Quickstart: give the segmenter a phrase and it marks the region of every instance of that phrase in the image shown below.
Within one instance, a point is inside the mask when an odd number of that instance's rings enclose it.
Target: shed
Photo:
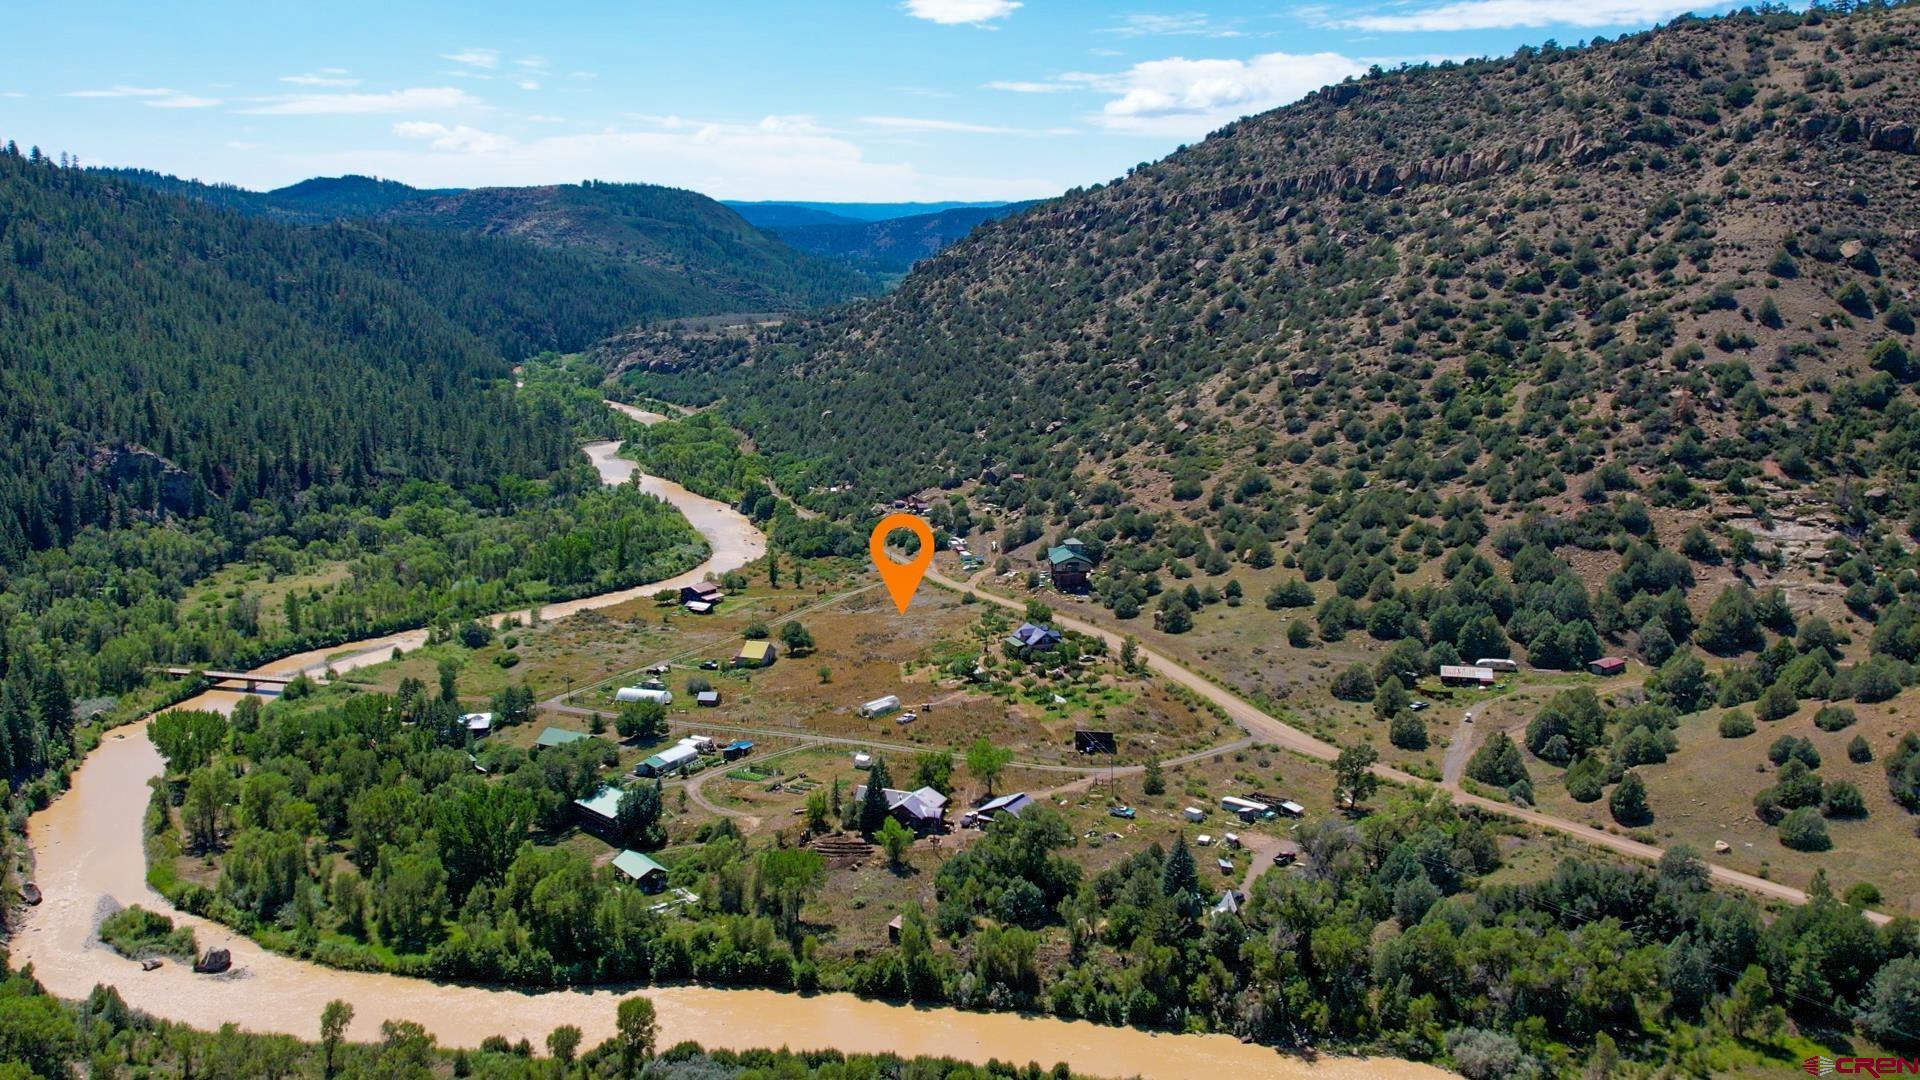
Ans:
[[[1596,659],[1588,664],[1588,668],[1591,673],[1601,676],[1615,676],[1623,673],[1627,665],[1626,658],[1614,656]]]
[[[1270,813],[1270,807],[1266,804],[1235,796],[1227,796],[1220,800],[1221,808],[1248,820]]]
[[[696,704],[701,707],[717,707],[721,702],[721,697],[718,691],[709,690],[696,693]]]
[[[732,761],[747,756],[754,749],[754,743],[746,740],[735,740],[721,750],[723,760]]]
[[[1187,820],[1193,822],[1198,822],[1203,821],[1206,815],[1205,811],[1199,807],[1189,806],[1183,812]]]
[[[869,752],[857,751],[852,756],[852,761],[855,768],[865,770],[871,767],[873,758]]]
[[[666,868],[645,854],[624,848],[611,862],[615,870],[646,893],[656,893],[665,888],[668,875]]]
[[[715,604],[705,601],[693,600],[685,602],[684,606],[689,612],[697,614],[706,614],[711,613],[714,609]]]
[[[1017,817],[1033,804],[1032,800],[1024,791],[1000,796],[989,800],[975,809],[974,813],[981,818],[991,818],[1002,815]]]
[[[1300,817],[1304,815],[1306,809],[1302,805],[1290,800],[1284,800],[1274,805],[1276,809],[1289,817]]]
[[[671,691],[654,687],[634,686],[620,688],[615,695],[615,700],[622,703],[641,702],[652,702],[664,705],[672,704],[673,696]]]
[[[1493,670],[1482,666],[1442,665],[1439,671],[1439,676],[1443,684],[1459,686],[1492,686],[1497,679]]]
[[[761,640],[743,642],[732,661],[734,667],[763,667],[771,664],[775,658],[776,652],[773,642]]]
[[[860,715],[866,718],[873,718],[885,715],[901,708],[901,701],[897,695],[886,695],[863,704],[859,710]]]
[[[493,724],[494,714],[490,712],[463,714],[460,719],[462,723],[473,737],[478,738],[490,734]]]
[[[544,729],[536,741],[536,746],[541,748],[564,745],[593,737],[587,733],[554,727],[549,727]]]

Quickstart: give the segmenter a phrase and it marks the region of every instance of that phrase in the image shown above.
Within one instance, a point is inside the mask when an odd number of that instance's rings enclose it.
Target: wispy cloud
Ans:
[[[463,65],[487,69],[493,69],[499,64],[500,54],[497,49],[483,48],[468,48],[455,53],[441,54],[441,58]]]
[[[1094,120],[1109,131],[1184,138],[1202,135],[1240,117],[1287,104],[1320,87],[1365,72],[1365,63],[1331,52],[1301,55],[1275,52],[1240,60],[1202,60],[1177,57],[1140,63],[1123,72],[1108,74],[1073,73],[1062,77],[1062,83],[1083,85],[1112,97]]]
[[[1070,91],[1081,88],[1072,84],[1060,82],[1006,81],[997,80],[983,84],[983,88],[1015,93],[1030,94],[1040,94]]]
[[[64,96],[75,98],[100,99],[132,99],[147,107],[177,109],[205,108],[222,104],[221,99],[198,96],[168,88],[119,85],[105,89],[80,90],[68,92]]]
[[[441,87],[437,88],[412,88],[384,93],[299,94],[272,100],[240,111],[260,115],[336,115],[369,114],[469,107],[481,105],[481,100],[457,88]]]
[[[1134,14],[1122,16],[1118,25],[1104,28],[1096,32],[1124,37],[1157,36],[1193,36],[1217,38],[1243,37],[1243,32],[1234,25],[1218,23],[1205,13],[1181,13],[1177,14]]]
[[[545,69],[550,64],[545,57],[535,55],[514,59],[514,64],[521,67],[531,69]]]
[[[461,153],[496,153],[512,149],[516,144],[511,137],[473,128],[466,125],[447,125],[435,122],[417,121],[396,122],[392,127],[393,134],[404,138],[426,141],[433,149]]]
[[[911,16],[944,25],[981,25],[994,20],[1005,18],[1024,5],[1019,0],[905,0],[901,7]]]
[[[1322,10],[1323,25],[1376,32],[1435,32],[1559,26],[1590,27],[1636,26],[1661,21],[1690,12],[1708,13],[1726,9],[1729,3],[1694,4],[1683,0],[1460,0],[1450,3],[1408,10],[1403,8],[1372,14],[1330,17]]]
[[[303,86],[343,88],[358,85],[361,80],[349,76],[345,69],[337,68],[324,68],[313,72],[282,76],[279,81],[290,84]]]
[[[522,79],[517,82],[517,85],[521,90],[534,91],[541,89],[541,83],[536,80],[530,79]]]
[[[1046,128],[1042,129],[1022,128],[935,119],[891,116],[866,116],[858,119],[861,124],[880,130],[902,133],[952,133],[1032,137],[1077,134],[1074,128]]]

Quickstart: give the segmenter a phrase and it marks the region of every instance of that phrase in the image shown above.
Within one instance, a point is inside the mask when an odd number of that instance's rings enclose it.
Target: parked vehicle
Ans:
[[[1129,806],[1123,805],[1116,805],[1109,808],[1108,813],[1113,817],[1130,820],[1135,819],[1137,815],[1135,810]]]

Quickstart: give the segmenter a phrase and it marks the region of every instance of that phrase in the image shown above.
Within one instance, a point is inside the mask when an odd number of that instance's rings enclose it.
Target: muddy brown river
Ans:
[[[112,731],[76,772],[71,789],[28,821],[28,838],[44,903],[27,911],[10,947],[14,965],[29,965],[49,991],[69,999],[84,998],[96,984],[114,985],[130,1007],[207,1030],[231,1021],[248,1030],[317,1039],[320,1010],[329,999],[345,999],[356,1008],[350,1037],[372,1039],[386,1019],[412,1019],[448,1046],[475,1046],[492,1034],[539,1043],[563,1023],[580,1026],[591,1044],[614,1034],[615,1005],[632,987],[531,991],[343,971],[269,952],[224,926],[179,912],[146,885],[141,831],[151,780],[163,767],[142,722]],[[1441,1069],[1393,1059],[1332,1058],[1309,1062],[1223,1036],[1170,1035],[1049,1018],[888,1005],[838,993],[806,996],[775,991],[672,986],[645,989],[658,1010],[661,1046],[691,1039],[715,1048],[788,1047],[1055,1063],[1094,1075],[1181,1078],[1200,1076],[1338,1078],[1443,1076]],[[542,608],[541,617],[554,620],[739,567],[765,553],[765,538],[730,507],[644,475],[640,485],[677,506],[713,545],[713,556],[702,566],[668,582]],[[201,945],[231,949],[234,970],[219,976],[197,975],[175,961],[147,973],[97,941],[97,924],[111,909],[137,903],[193,928]],[[257,669],[264,674],[351,668],[384,661],[394,648],[418,648],[424,633],[398,634],[283,659]],[[585,448],[608,483],[627,482],[635,470],[606,442]],[[181,708],[231,709],[239,694],[215,690],[182,703]]]

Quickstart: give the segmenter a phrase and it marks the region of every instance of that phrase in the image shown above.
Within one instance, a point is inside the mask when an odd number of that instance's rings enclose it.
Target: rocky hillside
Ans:
[[[1418,616],[1433,604],[1413,590],[1453,548],[1444,576],[1477,580],[1482,559],[1515,589],[1579,587],[1579,603],[1544,600],[1516,626],[1506,605],[1496,613],[1510,638],[1553,666],[1632,642],[1670,587],[1699,610],[1744,566],[1796,567],[1789,588],[1827,590],[1869,619],[1896,599],[1920,522],[1920,430],[1913,288],[1920,281],[1919,10],[1912,5],[1839,16],[1823,10],[1693,20],[1581,49],[1529,48],[1505,59],[1380,72],[1231,126],[1154,165],[986,226],[922,265],[884,300],[754,335],[680,336],[667,349],[630,341],[625,378],[644,391],[697,402],[728,394],[732,415],[781,467],[780,489],[843,515],[910,491],[997,481],[1006,549],[1075,530],[1111,553],[1094,589],[1119,612],[1161,596],[1159,575],[1286,562],[1360,600],[1392,597]],[[1670,602],[1666,629],[1684,643],[1693,624]],[[1685,535],[1693,569],[1664,559]],[[1532,540],[1543,558],[1506,563]]]

